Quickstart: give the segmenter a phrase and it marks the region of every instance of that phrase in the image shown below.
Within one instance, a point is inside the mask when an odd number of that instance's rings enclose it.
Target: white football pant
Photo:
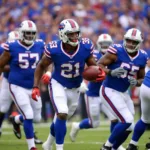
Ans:
[[[31,96],[32,90],[33,89],[28,89],[12,84],[9,85],[10,92],[16,106],[22,115],[23,115],[24,119],[33,119],[35,123],[36,122],[40,122],[41,118],[41,109],[42,107],[41,98],[38,99],[38,101],[33,100]]]

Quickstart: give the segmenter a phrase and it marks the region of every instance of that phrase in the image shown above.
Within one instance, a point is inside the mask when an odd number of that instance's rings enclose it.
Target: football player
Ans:
[[[140,138],[143,134],[145,131],[147,127],[150,123],[150,118],[149,114],[150,106],[150,98],[149,94],[150,90],[150,71],[148,71],[145,76],[144,80],[140,88],[140,92],[141,106],[141,110],[142,114],[141,119],[139,119],[134,128],[134,133],[133,131],[132,139],[129,144],[127,150],[137,150],[139,149],[137,145],[138,145],[138,142]],[[146,148],[146,150],[150,150],[150,143],[148,143],[147,142],[145,150]]]
[[[72,116],[76,109],[78,104],[79,94],[80,96],[79,88],[82,81],[82,73],[84,70],[85,62],[88,66],[93,65],[97,65],[93,56],[93,45],[90,39],[86,38],[81,38],[80,28],[78,24],[75,20],[71,19],[65,19],[60,23],[59,28],[59,35],[60,41],[55,41],[49,42],[45,49],[45,54],[39,63],[36,69],[35,73],[34,82],[34,86],[32,92],[32,99],[37,100],[36,96],[40,96],[39,85],[40,80],[44,70],[53,62],[54,64],[54,71],[53,71],[49,86],[49,91],[51,98],[52,103],[55,110],[55,116],[50,128],[50,133],[46,141],[42,146],[44,150],[51,150],[54,139],[56,142],[56,150],[63,150],[64,140],[66,133],[66,121],[68,117]],[[103,74],[99,74],[96,80],[99,81],[103,80],[105,76],[104,72],[101,70]]]
[[[12,99],[9,93],[9,88],[8,77],[9,73],[8,72],[4,72],[3,75],[2,81],[1,83],[0,98],[1,96],[0,101],[0,137],[2,133],[2,125],[5,115],[6,111],[7,113],[9,109],[11,104],[12,104]],[[7,41],[10,41],[19,39],[19,32],[17,31],[11,31],[8,35]],[[0,46],[0,56],[3,53],[4,49]],[[9,65],[7,65],[8,69],[9,72]]]
[[[6,111],[7,113],[10,107],[12,102],[12,98],[10,94],[7,93],[10,93],[9,88],[8,77],[9,73],[8,72],[4,72],[3,74],[2,85],[1,83],[0,98],[1,96],[0,101],[0,137],[2,133],[2,125],[5,115]],[[11,41],[19,39],[20,35],[19,37],[19,31],[15,30],[16,31],[12,31],[8,34],[8,38],[7,41]],[[39,139],[38,138],[36,134],[36,132],[34,132],[34,138],[35,144],[42,144],[43,142]],[[20,139],[21,138],[21,134],[15,134],[18,139]],[[0,48],[0,53],[1,55],[4,50],[1,46]],[[14,103],[13,106],[13,110],[15,110],[16,112],[17,109]],[[13,111],[11,115],[14,116],[14,112]],[[7,64],[5,67],[9,68],[9,67]],[[16,113],[15,114],[16,116]]]
[[[16,135],[21,136],[20,128],[19,123],[23,123],[24,130],[29,150],[37,150],[34,141],[33,120],[38,123],[41,119],[41,101],[40,97],[38,97],[38,101],[33,101],[31,97],[32,88],[33,86],[34,72],[37,65],[43,54],[44,46],[44,42],[40,39],[36,39],[37,33],[37,28],[34,22],[33,22],[29,20],[26,20],[21,23],[19,30],[20,39],[18,40],[8,41],[7,43],[3,44],[4,51],[0,58],[0,73],[1,73],[4,66],[9,63],[10,65],[10,70],[8,79],[9,83],[9,90],[15,104],[22,115],[19,115],[15,117],[10,117],[11,121],[13,124],[14,131]]]
[[[105,71],[107,75],[101,87],[100,94],[103,103],[112,113],[119,121],[114,127],[112,132],[106,143],[103,145],[102,150],[113,150],[117,149],[119,145],[117,144],[116,146],[115,141],[116,141],[120,139],[120,137],[124,137],[120,143],[120,145],[125,141],[128,136],[130,132],[127,132],[126,129],[131,130],[133,128],[132,124],[134,121],[134,106],[129,94],[127,91],[130,85],[133,86],[140,86],[143,80],[145,73],[145,67],[147,60],[147,56],[146,52],[140,49],[140,46],[143,41],[141,31],[135,28],[131,28],[133,29],[130,29],[125,33],[124,38],[123,44],[115,44],[109,47],[108,51],[99,61],[99,66],[101,66]]]
[[[99,91],[102,84],[102,82],[94,83],[96,82],[89,82],[87,88],[85,82],[83,81],[80,88],[82,92],[86,91],[85,96],[85,101],[88,118],[84,119],[79,123],[75,122],[72,123],[72,126],[70,134],[70,140],[74,142],[78,132],[81,129],[86,129],[99,127],[100,123],[100,110],[101,110],[111,119],[109,120],[113,120],[112,125],[115,121],[112,114],[111,116],[111,112],[107,111],[107,108],[101,102],[101,100],[99,96]],[[106,52],[109,47],[113,42],[113,41],[110,35],[108,34],[102,34],[98,37],[97,44],[97,50],[94,51],[93,56],[95,57],[96,61],[97,62]],[[117,149],[120,150],[126,150],[121,146]]]

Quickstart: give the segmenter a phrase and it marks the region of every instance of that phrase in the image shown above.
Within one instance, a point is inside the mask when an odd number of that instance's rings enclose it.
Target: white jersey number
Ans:
[[[32,65],[31,68],[34,69],[35,69],[37,64],[39,60],[39,56],[38,53],[30,53],[32,54],[24,53],[20,53],[19,56],[19,64],[20,68],[25,69],[29,68],[30,64],[30,59],[33,59],[31,58],[35,59],[35,61]]]
[[[136,76],[136,72],[140,69],[139,68],[138,66],[130,65],[127,63],[123,63],[122,62],[121,67],[125,69],[125,68],[129,69],[124,71],[126,72],[122,75],[120,76],[123,78],[127,78],[125,77],[129,78],[134,76],[135,74]]]
[[[76,77],[80,75],[79,71],[79,67],[80,67],[79,63],[77,63],[73,65],[69,63],[67,64],[62,64],[61,67],[62,68],[61,75],[66,78],[72,78]]]

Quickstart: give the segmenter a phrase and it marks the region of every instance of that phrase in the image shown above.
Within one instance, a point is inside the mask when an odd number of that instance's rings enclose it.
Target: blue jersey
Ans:
[[[9,73],[10,72],[4,72],[3,75],[6,79],[8,79]],[[0,55],[3,53],[4,49],[1,44],[0,49]]]
[[[43,54],[44,48],[44,42],[41,40],[36,40],[31,46],[27,47],[21,44],[19,40],[13,40],[15,41],[8,42],[4,45],[7,45],[3,48],[8,52],[9,52],[11,56],[10,62],[10,68],[9,77],[8,79],[10,84],[14,84],[20,86],[24,88],[30,89],[33,87],[34,73],[36,67]]]
[[[142,50],[139,50],[137,55],[134,58],[130,57],[124,48],[122,44],[114,44],[114,45],[109,47],[108,52],[112,53],[117,55],[117,60],[113,63],[108,66],[108,69],[113,70],[119,67],[121,67],[125,69],[126,71],[120,78],[109,76],[111,75],[107,75],[107,76],[103,83],[104,86],[107,87],[114,89],[121,92],[125,92],[128,88],[130,86],[129,79],[131,77],[135,76],[139,69],[145,67],[148,57],[146,52]]]
[[[102,84],[102,82],[89,82],[88,85],[88,91],[86,91],[87,96],[96,97],[100,96],[99,95],[99,91]],[[102,54],[97,50],[95,50],[93,54],[93,56],[95,57],[96,63],[102,56]]]
[[[52,77],[62,85],[67,88],[72,89],[70,88],[75,88],[79,87],[83,79],[82,77],[82,73],[84,70],[85,64],[87,59],[92,55],[93,51],[93,46],[92,42],[88,39],[87,38],[83,38],[80,42],[76,51],[72,54],[70,54],[66,53],[64,49],[63,50],[62,42],[61,40],[57,41],[53,41],[51,42],[46,46],[45,53],[48,58],[52,59],[52,60],[54,64],[54,71],[52,75]]]
[[[150,88],[150,69],[146,74],[144,79],[143,84],[144,84]]]

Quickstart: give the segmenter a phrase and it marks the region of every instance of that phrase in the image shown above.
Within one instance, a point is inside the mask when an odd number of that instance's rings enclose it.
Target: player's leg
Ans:
[[[18,109],[22,115],[23,117],[23,126],[26,138],[27,143],[28,145],[28,149],[31,150],[31,149],[36,147],[34,141],[34,135],[33,122],[32,124],[33,120],[33,110],[30,103],[31,91],[15,85],[11,84],[10,87],[10,91],[14,101]],[[14,120],[15,122],[16,123],[20,121],[22,121],[21,116],[16,116]]]
[[[45,150],[52,150],[53,143],[55,142],[55,135],[54,124],[56,120],[57,116],[57,114],[55,114],[53,121],[50,127],[50,132],[46,141],[43,143],[42,148]]]
[[[133,116],[129,109],[128,109],[127,105],[122,96],[123,93],[121,93],[115,90],[108,88],[106,88],[102,86],[100,94],[102,101],[104,104],[116,118],[120,121],[114,128],[109,138],[103,147],[104,150],[107,149],[111,149],[111,148],[116,140],[119,139],[129,126],[132,124],[133,120]]]
[[[118,119],[116,119],[116,118],[107,108],[102,102],[101,105],[101,109],[104,113],[109,119],[111,121],[110,128],[110,129],[111,134],[113,130],[118,123]],[[116,142],[115,140],[115,145],[117,150],[125,150],[125,149],[121,144],[123,143],[119,141],[123,141],[124,137],[122,135],[122,139],[121,136]],[[113,145],[114,147],[114,144]]]
[[[54,127],[53,125],[54,131],[56,142],[56,150],[63,150],[64,139],[66,134],[66,122],[68,113],[67,98],[67,97],[64,87],[55,80],[53,79],[52,78],[51,83],[49,86],[49,91],[51,99],[53,106],[54,109],[56,114],[57,114],[56,120],[54,122]],[[43,145],[45,144],[46,146],[45,142]],[[44,150],[46,150],[45,148]],[[50,145],[49,146],[50,148]]]
[[[145,131],[148,124],[150,124],[150,118],[149,114],[150,110],[149,112],[150,108],[150,98],[149,96],[150,88],[146,86],[143,83],[140,89],[141,106],[142,115],[140,121],[139,119],[134,128],[133,136],[132,134],[132,140],[131,140],[129,145],[128,146],[127,150],[136,149],[134,150],[138,149],[138,142],[140,138],[143,134]],[[146,147],[147,149],[150,148],[148,144]]]
[[[34,123],[39,123],[41,120],[41,113],[42,105],[41,98],[38,99],[38,101],[33,101],[31,97],[30,102],[31,100],[31,105],[33,110],[34,116],[34,120],[33,118]],[[34,140],[35,144],[42,144],[43,142],[39,139],[38,138],[35,131],[34,132]]]
[[[6,111],[7,113],[9,109],[12,102],[12,101],[9,90],[9,86],[8,81],[7,79],[3,77],[1,85],[0,96],[0,135],[1,137],[2,129],[2,125],[5,115]]]
[[[127,129],[122,135],[123,136],[121,136],[117,139],[113,145],[113,148],[116,149],[118,149],[116,148],[120,149],[120,145],[123,144],[128,137],[129,135],[133,130],[134,126],[134,122],[132,122],[131,126],[128,128]],[[121,96],[123,97],[125,102],[126,102],[128,108],[134,117],[135,112],[134,109],[134,105],[132,100],[128,93],[128,92],[125,93]]]
[[[71,142],[72,141],[74,142],[78,132],[80,129],[84,129],[95,128],[99,126],[100,122],[100,110],[99,97],[93,97],[87,96],[85,93],[85,99],[86,109],[88,116],[89,117],[84,119],[80,122],[74,122],[73,121],[71,130],[70,135]]]

